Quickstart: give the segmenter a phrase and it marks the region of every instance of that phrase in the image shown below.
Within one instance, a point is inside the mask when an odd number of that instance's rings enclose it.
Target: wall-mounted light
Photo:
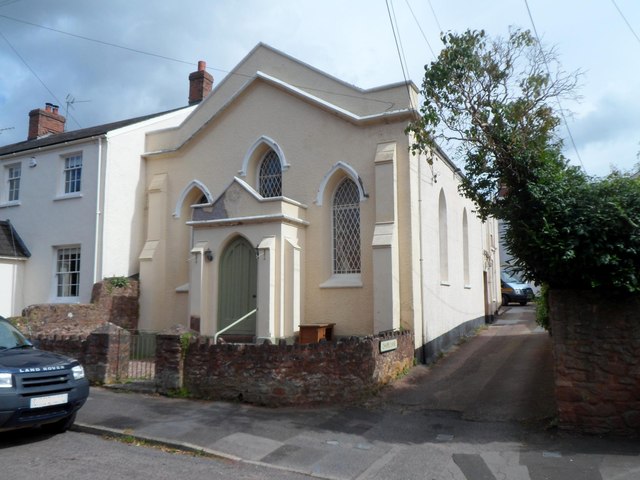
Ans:
[[[32,156],[29,162],[29,167],[32,168],[36,167],[37,165],[36,157]]]
[[[214,257],[213,253],[210,249],[206,249],[204,252],[204,256],[206,260],[206,261],[210,262],[213,261]]]
[[[258,245],[256,245],[255,250],[256,259],[257,258],[259,258],[261,253],[265,251],[267,249],[263,247],[262,248]]]

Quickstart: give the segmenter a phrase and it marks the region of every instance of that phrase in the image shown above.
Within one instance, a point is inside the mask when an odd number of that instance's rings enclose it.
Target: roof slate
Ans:
[[[31,256],[29,251],[20,237],[9,221],[5,220],[6,221],[0,221],[0,256],[6,257],[27,258]]]
[[[107,134],[105,133],[156,117],[183,109],[189,106],[186,106],[166,111],[123,120],[77,130],[56,134],[16,143],[0,147],[0,156],[18,153],[26,151],[82,139]]]

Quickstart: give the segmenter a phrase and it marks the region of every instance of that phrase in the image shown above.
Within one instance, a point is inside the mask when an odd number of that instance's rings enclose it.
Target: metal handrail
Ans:
[[[238,324],[253,314],[257,312],[258,309],[256,308],[226,327],[216,333],[214,337],[214,344],[217,345],[217,341],[219,336],[225,332]]]

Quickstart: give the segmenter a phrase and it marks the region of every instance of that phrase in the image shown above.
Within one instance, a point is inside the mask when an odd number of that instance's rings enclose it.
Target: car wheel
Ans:
[[[53,434],[57,434],[66,432],[74,423],[76,418],[76,411],[74,413],[56,422],[48,424],[42,425],[42,430],[48,433]]]
[[[502,304],[503,306],[507,306],[509,303],[509,299],[507,295],[502,295]]]
[[[528,302],[526,301],[521,301],[520,304],[522,306],[526,306]]]

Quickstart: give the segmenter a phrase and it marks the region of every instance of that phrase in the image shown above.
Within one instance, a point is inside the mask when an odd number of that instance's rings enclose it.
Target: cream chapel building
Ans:
[[[498,228],[493,220],[483,223],[475,216],[473,204],[457,192],[462,174],[441,151],[433,151],[431,159],[410,154],[406,126],[415,117],[418,91],[413,83],[405,82],[364,90],[346,83],[261,43],[238,64],[178,126],[147,133],[143,158],[146,183],[144,246],[140,254],[140,328],[158,331],[179,323],[211,336],[230,326],[226,334],[257,339],[293,339],[302,325],[330,323],[335,336],[370,335],[393,329],[409,329],[415,332],[416,355],[427,362],[459,337],[483,323],[499,308]],[[202,62],[192,76],[192,88],[208,88],[213,80]]]

